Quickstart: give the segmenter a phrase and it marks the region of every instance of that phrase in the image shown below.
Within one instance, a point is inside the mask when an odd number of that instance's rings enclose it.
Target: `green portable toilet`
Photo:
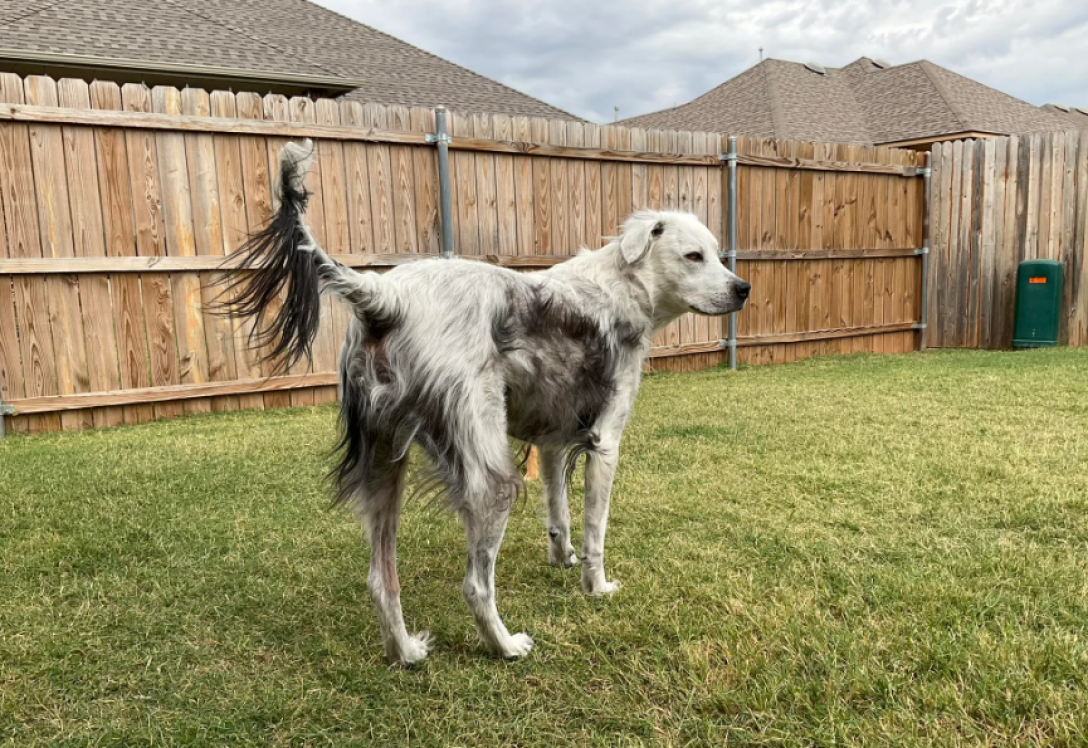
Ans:
[[[1062,266],[1057,260],[1024,260],[1018,268],[1013,347],[1018,348],[1056,346],[1058,339],[1061,300]]]

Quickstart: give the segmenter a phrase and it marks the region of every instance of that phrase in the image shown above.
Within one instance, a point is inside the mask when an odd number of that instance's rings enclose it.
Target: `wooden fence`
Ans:
[[[1088,130],[940,144],[932,150],[931,229],[927,344],[934,347],[1005,348],[1011,345],[1017,265],[1021,260],[1042,258],[1060,260],[1064,267],[1062,341],[1077,346],[1088,344],[1088,269],[1085,264],[1086,222],[1088,218]]]
[[[5,425],[18,433],[106,426],[197,412],[323,403],[335,399],[335,356],[347,322],[343,310],[329,302],[312,364],[272,379],[244,344],[245,331],[207,312],[207,301],[217,293],[218,266],[272,211],[271,170],[285,141],[309,136],[318,140],[318,165],[311,175],[309,220],[321,245],[351,267],[379,269],[439,253],[436,154],[426,135],[434,130],[433,111],[300,98],[62,80],[0,74],[0,400],[16,409]],[[914,174],[924,157],[910,151],[739,138],[738,181],[738,272],[753,283],[752,300],[738,317],[739,359],[753,363],[787,361],[819,353],[914,350],[919,306],[923,184]],[[546,268],[585,246],[600,246],[630,211],[643,206],[691,210],[722,240],[728,181],[721,160],[726,136],[706,133],[648,131],[518,117],[453,115],[451,153],[454,228],[458,254],[519,269]],[[656,337],[651,362],[655,369],[692,369],[722,362],[726,319],[685,317]]]

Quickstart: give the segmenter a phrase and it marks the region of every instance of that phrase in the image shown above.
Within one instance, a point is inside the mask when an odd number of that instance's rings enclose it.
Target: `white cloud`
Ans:
[[[864,55],[901,63],[923,58],[1036,104],[1055,101],[1088,107],[1088,4],[1080,0],[879,0],[772,0],[755,4],[748,0],[635,0],[551,0],[547,2],[488,0],[450,0],[440,3],[422,0],[319,0],[330,8],[590,120],[611,121],[616,105],[627,117],[689,101],[757,62],[760,46],[767,57],[840,66]]]

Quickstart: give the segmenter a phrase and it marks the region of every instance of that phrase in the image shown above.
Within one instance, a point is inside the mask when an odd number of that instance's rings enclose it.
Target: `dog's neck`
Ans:
[[[616,311],[629,321],[645,328],[648,336],[652,336],[683,314],[683,310],[677,311],[664,302],[662,291],[649,257],[644,258],[634,266],[624,261],[618,242],[612,242],[598,250],[586,252],[576,258],[589,272],[585,274],[594,280],[608,294],[618,302]]]

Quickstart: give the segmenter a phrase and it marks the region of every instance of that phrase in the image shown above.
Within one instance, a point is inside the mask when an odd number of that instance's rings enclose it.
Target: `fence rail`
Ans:
[[[348,315],[328,301],[312,367],[298,366],[278,378],[245,347],[246,331],[209,312],[226,256],[271,214],[274,165],[284,142],[306,136],[317,140],[317,167],[310,175],[309,219],[319,243],[348,266],[379,270],[441,254],[434,111],[300,98],[76,81],[0,74],[0,401],[15,408],[6,425],[17,432],[133,423],[190,412],[314,404],[335,399],[335,355]],[[736,318],[740,361],[767,363],[833,351],[911,351],[916,345],[923,204],[916,153],[852,146],[738,138],[737,271],[754,283],[749,306]],[[723,240],[728,189],[721,134],[651,131],[495,115],[463,116],[450,114],[451,225],[458,255],[521,270],[541,269],[562,261],[583,246],[599,247],[638,206],[690,210]],[[688,316],[653,340],[653,367],[683,370],[719,363],[724,357],[725,320]]]

